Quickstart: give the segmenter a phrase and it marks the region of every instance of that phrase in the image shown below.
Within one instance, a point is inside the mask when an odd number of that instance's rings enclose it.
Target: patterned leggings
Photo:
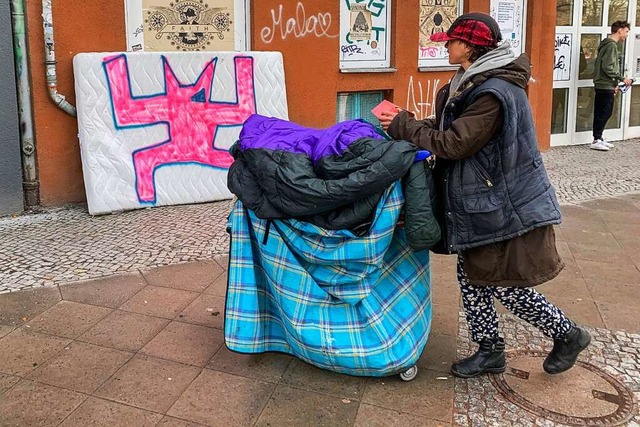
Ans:
[[[458,256],[457,275],[462,294],[464,309],[472,340],[477,343],[484,339],[498,339],[498,319],[493,300],[495,296],[505,308],[523,320],[537,327],[547,336],[551,338],[562,338],[572,329],[573,324],[560,309],[552,304],[541,294],[531,288],[476,286],[469,284],[463,269],[463,262],[462,257]]]

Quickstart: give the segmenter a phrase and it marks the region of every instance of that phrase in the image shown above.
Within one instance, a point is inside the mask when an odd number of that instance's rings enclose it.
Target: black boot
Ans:
[[[504,352],[505,346],[503,338],[499,338],[494,341],[487,339],[482,340],[479,344],[479,349],[471,356],[456,362],[452,365],[451,369],[452,375],[462,378],[471,378],[484,373],[501,373],[505,371],[506,367],[506,362]]]
[[[574,325],[564,338],[554,339],[554,345],[552,350],[546,358],[543,364],[544,370],[550,374],[557,374],[565,371],[573,367],[580,352],[584,350],[591,342],[591,335],[584,329]]]

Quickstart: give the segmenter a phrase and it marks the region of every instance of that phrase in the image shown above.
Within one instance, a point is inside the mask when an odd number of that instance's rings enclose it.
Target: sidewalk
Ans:
[[[415,379],[409,383],[396,378],[355,378],[317,369],[289,356],[277,354],[240,356],[224,348],[222,329],[227,264],[224,219],[228,203],[156,209],[89,219],[78,208],[72,221],[59,221],[67,212],[48,213],[48,219],[24,218],[0,220],[0,232],[8,230],[9,241],[20,244],[11,251],[0,241],[0,255],[13,254],[28,268],[47,254],[51,267],[40,266],[41,271],[56,271],[48,286],[24,285],[28,290],[0,294],[0,426],[398,426],[553,426],[557,425],[640,426],[640,320],[640,194],[611,195],[640,189],[638,144],[620,143],[610,158],[577,146],[545,154],[545,159],[563,204],[564,223],[557,229],[558,245],[567,265],[559,277],[539,289],[576,321],[589,327],[595,340],[569,373],[551,377],[542,372],[541,362],[553,343],[509,314],[501,315],[501,327],[507,342],[509,369],[505,374],[469,380],[453,379],[448,372],[451,361],[470,352],[469,338],[459,304],[454,257],[433,256],[431,264],[434,311],[432,330]],[[159,252],[142,258],[108,259],[115,247],[146,251],[134,233],[155,236],[147,242]],[[83,273],[63,274],[71,268],[94,272],[87,259],[97,253],[108,266],[105,278],[77,282]],[[0,265],[3,286],[24,280],[15,257]],[[85,258],[67,259],[82,252],[54,248],[74,241],[73,236],[83,242]],[[207,247],[199,246],[203,237],[217,242]],[[17,237],[19,227],[26,232],[20,243]],[[196,215],[200,208],[210,217]],[[587,179],[599,183],[590,187]]]
[[[49,286],[125,273],[135,273],[144,268],[207,260],[227,252],[228,238],[225,228],[231,201],[224,202],[145,209],[95,217],[88,215],[83,205],[64,209],[51,209],[39,214],[12,218],[0,218],[0,293],[42,286]],[[544,154],[544,160],[561,203],[573,203],[640,191],[640,140],[630,140],[617,143],[617,148],[605,153],[590,150],[584,146],[559,147]]]

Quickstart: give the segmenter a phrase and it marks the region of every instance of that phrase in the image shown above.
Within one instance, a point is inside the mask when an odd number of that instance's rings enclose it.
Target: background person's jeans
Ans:
[[[593,136],[594,140],[601,139],[607,122],[612,115],[613,111],[615,93],[613,89],[595,89],[594,108],[593,131]]]

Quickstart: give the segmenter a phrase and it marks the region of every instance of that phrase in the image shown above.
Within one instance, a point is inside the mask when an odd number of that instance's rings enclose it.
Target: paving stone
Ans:
[[[83,304],[67,301],[60,301],[60,302],[26,324],[25,327],[33,331],[72,339],[77,337],[93,326],[110,313],[112,309]]]
[[[454,379],[450,376],[445,375],[441,372],[424,369],[420,369],[415,379],[407,383],[396,376],[367,380],[367,387],[361,402],[384,408],[444,422],[450,422],[452,418],[452,412],[454,397]]]
[[[16,375],[23,376],[35,369],[40,365],[52,358],[71,342],[71,340],[38,333],[23,329],[19,329],[0,339],[0,372]]]
[[[121,426],[150,427],[156,426],[163,416],[159,414],[108,401],[101,399],[90,397],[67,418],[59,427],[82,427],[86,426],[105,427]]]
[[[128,351],[137,351],[145,345],[163,329],[170,321],[170,320],[117,310],[114,311],[77,339],[78,340],[91,343],[102,346]]]
[[[28,289],[22,292],[4,294],[0,295],[0,324],[14,326],[18,326],[23,324],[50,308],[61,300],[61,295],[58,287],[46,288],[41,287],[34,289]],[[0,277],[5,270],[6,266],[0,266]]]
[[[28,378],[43,383],[88,394],[90,394],[130,359],[134,354],[112,349],[105,348],[81,342],[75,342],[68,346],[57,356],[31,373]]]
[[[197,293],[161,287],[147,286],[133,297],[121,306],[120,309],[131,312],[170,319],[174,318],[195,299],[199,295]]]
[[[201,294],[188,306],[184,309],[176,319],[182,322],[191,323],[216,328],[222,330],[224,327],[224,316],[225,298],[217,296],[205,294]]]
[[[157,359],[141,355],[138,355],[132,359],[117,372],[94,393],[96,396],[155,412],[165,413],[173,404],[200,372],[199,368],[165,360]]]
[[[205,369],[201,374],[189,387],[166,414],[178,418],[192,421],[209,426],[246,426],[253,425],[264,408],[276,385],[272,384]]]
[[[285,427],[310,426],[327,427],[331,426],[352,425],[355,421],[359,404],[357,400],[346,399],[297,389],[281,385],[275,390],[255,426],[260,427],[267,427],[276,425]]]
[[[51,427],[59,425],[66,417],[86,399],[85,395],[71,391],[31,381],[23,380],[3,395],[0,401],[0,421],[2,426],[26,426]]]
[[[197,325],[193,325],[179,322],[173,322],[168,325],[146,345],[141,351],[141,353],[151,356],[197,366],[204,367],[223,344],[223,333],[219,330]]]
[[[65,285],[60,288],[64,300],[82,303],[113,308],[117,308],[146,286],[147,284],[142,275],[138,273],[123,275],[115,275],[110,277]]]
[[[9,375],[4,374],[0,373],[0,395],[10,388],[20,380],[20,378],[15,376]]]
[[[268,382],[276,383],[280,381],[291,362],[293,358],[285,354],[279,353],[250,354],[246,355],[230,351],[224,344],[218,351],[207,365],[207,368],[236,375]]]

